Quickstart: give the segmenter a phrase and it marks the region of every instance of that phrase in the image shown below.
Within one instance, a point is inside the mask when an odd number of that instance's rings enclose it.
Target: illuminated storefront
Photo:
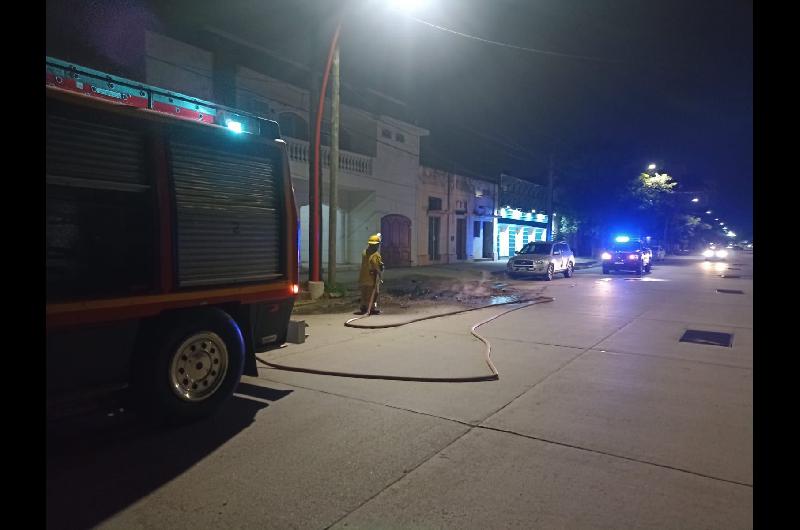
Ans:
[[[548,236],[547,231],[547,226],[548,217],[545,211],[547,200],[547,188],[532,182],[514,177],[506,173],[500,175],[499,198],[498,204],[503,206],[496,210],[497,228],[496,248],[498,259],[506,259],[530,241],[546,241]]]
[[[520,249],[530,241],[546,241],[547,216],[541,213],[536,213],[532,211],[526,212],[516,209],[506,207],[498,210],[498,223],[497,252],[499,258],[506,258],[513,255],[515,251]]]

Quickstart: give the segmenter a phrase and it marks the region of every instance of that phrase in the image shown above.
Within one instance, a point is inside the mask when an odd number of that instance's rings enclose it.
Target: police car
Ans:
[[[651,272],[652,252],[649,248],[645,246],[641,240],[631,238],[627,236],[618,236],[611,247],[601,254],[603,275],[616,270],[631,271],[639,275]]]

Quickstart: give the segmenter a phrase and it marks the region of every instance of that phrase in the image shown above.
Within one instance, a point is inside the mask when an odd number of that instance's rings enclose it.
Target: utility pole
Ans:
[[[330,288],[335,285],[337,248],[336,244],[337,234],[337,221],[338,193],[337,182],[339,166],[339,139],[340,117],[340,80],[339,69],[340,61],[338,41],[334,51],[331,74],[332,88],[332,102],[331,106],[332,114],[330,157],[330,181],[329,204],[329,237],[328,274],[328,283]]]
[[[309,160],[309,198],[308,241],[309,273],[309,281],[320,281],[319,272],[315,266],[319,261],[318,251],[321,245],[321,231],[317,221],[321,216],[321,203],[317,196],[321,195],[318,183],[314,177],[318,169],[319,162],[314,144],[313,131],[313,124],[318,112],[318,102],[320,89],[319,82],[319,41],[318,36],[323,26],[318,20],[309,33],[310,38],[309,55],[309,94],[310,98],[309,105],[310,110],[309,115],[310,132],[308,162]]]
[[[547,222],[546,241],[553,241],[553,235],[552,231],[553,225],[553,196],[554,162],[553,154],[551,152],[549,163],[547,194]]]

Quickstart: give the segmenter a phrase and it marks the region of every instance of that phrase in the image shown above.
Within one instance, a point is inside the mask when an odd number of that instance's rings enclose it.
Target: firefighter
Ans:
[[[380,276],[384,269],[384,265],[380,254],[381,234],[379,233],[369,237],[367,247],[362,254],[362,261],[359,276],[360,300],[360,308],[357,314],[365,314],[369,310],[369,314],[380,314],[378,307],[378,296]],[[369,308],[370,298],[374,298],[372,307]]]

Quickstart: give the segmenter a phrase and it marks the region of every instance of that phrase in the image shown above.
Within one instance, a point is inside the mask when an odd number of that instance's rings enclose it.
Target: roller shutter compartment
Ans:
[[[170,143],[170,155],[177,221],[177,275],[179,287],[237,284],[277,279],[283,276],[280,172],[281,168],[278,149],[255,138],[215,131],[173,133]]]
[[[133,121],[110,117],[100,112],[92,121],[76,118],[76,110],[52,104],[48,106],[46,125],[46,262],[48,300],[131,294],[146,292],[153,286],[152,219],[144,131]]]

